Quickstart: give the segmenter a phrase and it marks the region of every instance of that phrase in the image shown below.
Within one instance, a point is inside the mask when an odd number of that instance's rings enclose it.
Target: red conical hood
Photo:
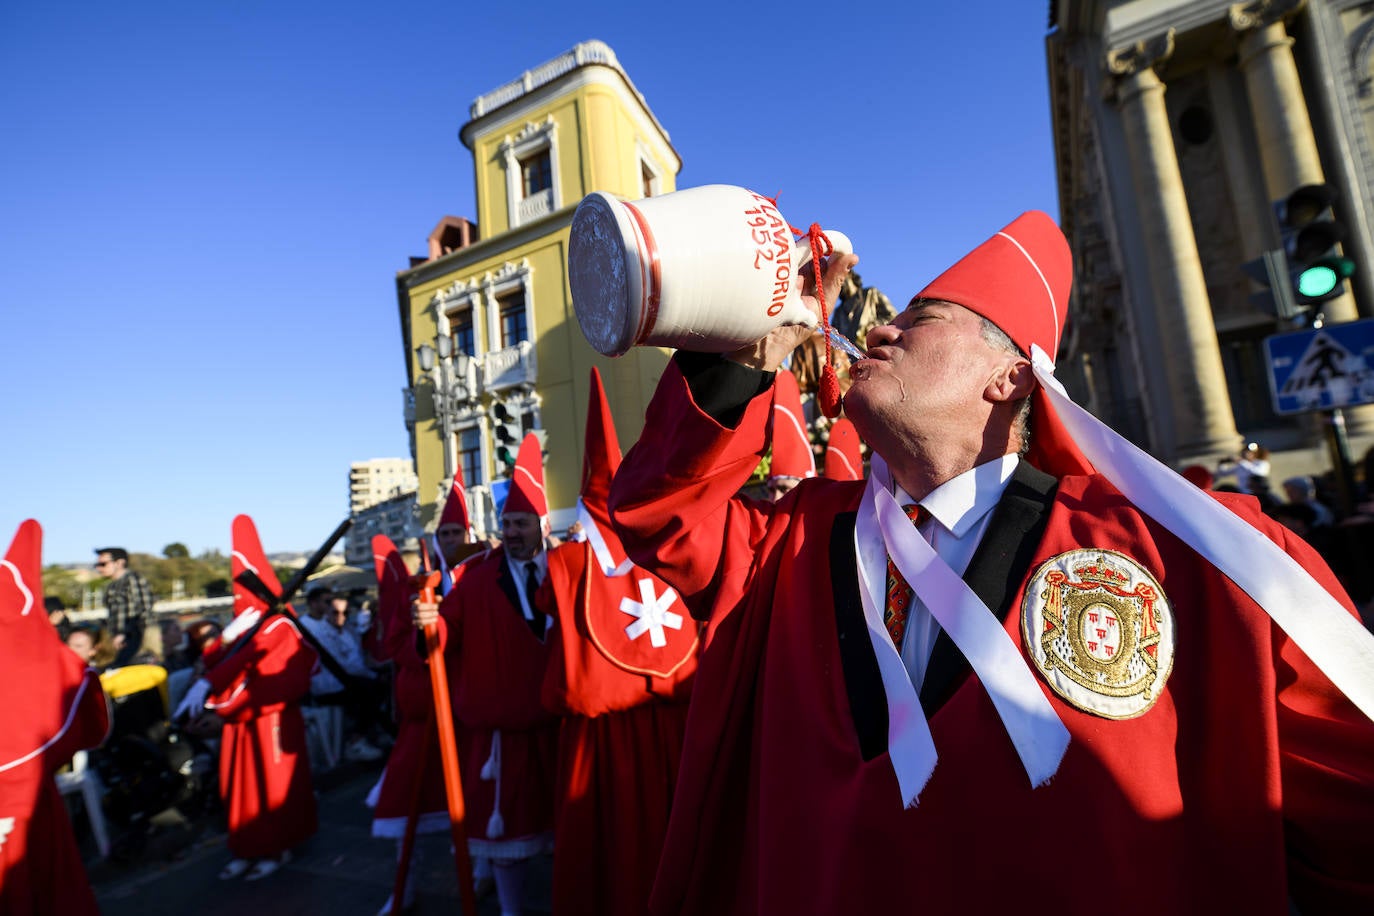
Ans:
[[[449,495],[446,501],[437,527],[442,527],[448,524],[457,524],[465,531],[469,530],[470,522],[464,488],[464,482],[461,467],[457,467],[455,471]]]
[[[266,610],[267,604],[238,583],[237,578],[243,570],[252,570],[274,594],[281,595],[282,587],[262,548],[256,527],[251,517],[241,514],[233,519],[231,530],[232,555],[231,560],[231,576],[233,580],[234,608],[235,617],[250,610]]]
[[[863,465],[860,438],[853,424],[847,418],[841,417],[832,424],[825,460],[824,477],[829,479],[850,481],[863,479]]]
[[[594,366],[590,372],[590,393],[587,414],[582,481],[580,494],[584,503],[591,511],[605,513],[612,479],[620,463],[622,456],[612,416],[599,371]]]
[[[6,810],[32,810],[32,799],[24,797],[29,787],[36,788],[41,780],[51,780],[52,761],[41,753],[47,743],[70,727],[86,672],[86,663],[63,644],[45,609],[41,569],[42,528],[32,518],[21,523],[0,566],[0,669],[9,688],[5,703],[0,703],[0,772],[6,772]]]
[[[918,293],[916,298],[944,300],[963,306],[995,323],[1029,357],[1032,345],[1038,345],[1052,361],[1056,356],[1064,331],[1072,282],[1072,255],[1063,234],[1046,213],[1029,210],[953,265]],[[1073,443],[1041,390],[1037,389],[1033,396],[1031,450],[1027,460],[1037,467],[1056,476],[1087,472],[1092,468]]]
[[[9,655],[21,656],[39,646],[60,646],[56,630],[49,620],[45,606],[41,570],[42,528],[35,520],[29,519],[21,523],[5,556],[0,562],[0,657],[7,666]],[[25,681],[14,681],[16,688],[28,689]],[[9,678],[11,670],[8,666],[1,668]]]
[[[791,371],[781,370],[776,373],[773,395],[772,431],[772,456],[769,473],[773,476],[808,478],[816,476],[815,460],[808,436],[798,383]]]
[[[512,476],[510,491],[502,513],[521,512],[533,513],[541,518],[549,514],[545,492],[541,446],[538,437],[529,432],[521,442]]]
[[[579,519],[586,528],[587,520],[597,528],[596,532],[585,532],[595,545],[602,545],[607,556],[601,558],[604,562],[617,565],[625,559],[625,551],[612,526],[608,504],[611,483],[622,457],[613,419],[599,372],[594,366],[590,374],[591,387],[588,406],[580,503],[587,517]]]

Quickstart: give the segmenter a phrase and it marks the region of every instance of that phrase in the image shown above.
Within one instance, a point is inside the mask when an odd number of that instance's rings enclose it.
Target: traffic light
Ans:
[[[1354,262],[1342,254],[1339,247],[1346,237],[1346,229],[1333,215],[1332,207],[1336,198],[1335,191],[1327,184],[1310,184],[1297,188],[1282,202],[1279,218],[1291,279],[1294,301],[1299,305],[1312,305],[1339,297],[1345,293],[1344,280],[1354,274]]]
[[[494,425],[494,435],[497,443],[496,450],[497,458],[510,468],[514,467],[522,437],[524,433],[521,419],[504,404],[498,401],[493,405],[493,414],[496,421]]]

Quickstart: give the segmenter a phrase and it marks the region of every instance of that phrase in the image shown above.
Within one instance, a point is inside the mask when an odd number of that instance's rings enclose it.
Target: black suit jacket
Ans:
[[[1009,604],[1029,572],[1029,565],[1042,537],[1058,481],[1021,460],[1016,469],[963,578],[979,598],[1004,621],[1012,609]],[[886,695],[863,615],[854,547],[856,512],[837,515],[831,531],[830,556],[836,625],[845,682],[864,760],[872,759],[887,750],[888,721]],[[920,701],[929,720],[970,674],[968,662],[945,632],[939,632],[920,693]]]

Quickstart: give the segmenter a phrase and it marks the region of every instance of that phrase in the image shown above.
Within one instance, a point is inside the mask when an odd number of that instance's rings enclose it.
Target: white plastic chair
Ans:
[[[102,805],[104,791],[96,772],[88,768],[87,751],[79,751],[73,757],[70,772],[58,773],[55,778],[60,793],[64,796],[79,794],[84,804],[89,822],[101,857],[107,857],[110,850],[110,843]]]

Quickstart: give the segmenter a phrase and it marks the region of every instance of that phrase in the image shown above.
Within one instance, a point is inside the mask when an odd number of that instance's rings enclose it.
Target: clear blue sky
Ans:
[[[1057,212],[1044,47],[1048,2],[1025,0],[959,4],[852,3],[786,19],[780,6],[710,0],[674,10],[629,2],[486,4],[313,2],[108,3],[20,0],[0,6],[0,494],[0,543],[28,516],[45,526],[44,562],[86,562],[95,547],[113,544],[157,554],[169,542],[227,550],[232,516],[253,514],[267,550],[312,550],[346,515],[349,462],[408,454],[400,391],[405,382],[393,279],[443,214],[475,217],[472,157],[456,137],[473,99],[587,38],[607,41],[668,132],[683,161],[680,188],[722,181],[777,193],[792,223],[833,225],[854,239],[864,281],[903,301],[934,274],[1026,208]]]

